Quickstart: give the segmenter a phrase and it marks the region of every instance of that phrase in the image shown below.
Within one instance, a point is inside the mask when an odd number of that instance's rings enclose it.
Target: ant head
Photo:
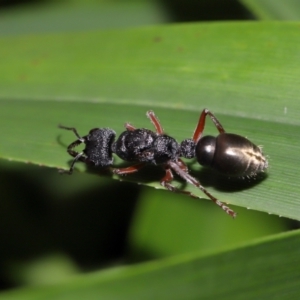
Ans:
[[[112,165],[113,161],[112,154],[112,146],[116,133],[112,129],[108,128],[95,128],[91,130],[88,135],[82,137],[78,134],[77,130],[73,127],[68,127],[60,125],[59,124],[59,128],[68,130],[72,131],[79,138],[68,146],[67,150],[70,155],[74,157],[74,159],[72,163],[69,171],[61,170],[60,169],[60,173],[65,173],[72,174],[74,166],[77,161],[81,161],[87,164],[96,166],[105,167]],[[73,149],[81,144],[85,144],[85,149],[79,153]]]
[[[115,131],[109,128],[96,128],[91,130],[87,136],[83,137],[84,141],[83,142],[87,145],[83,151],[85,153],[87,162],[88,162],[97,166],[104,167],[112,165],[113,161],[112,154],[112,146],[114,139],[116,135]]]

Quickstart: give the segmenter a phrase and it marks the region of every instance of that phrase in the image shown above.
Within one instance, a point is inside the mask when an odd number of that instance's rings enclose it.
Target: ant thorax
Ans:
[[[142,162],[154,164],[161,164],[165,163],[170,160],[176,160],[179,156],[179,146],[175,139],[169,136],[165,135],[161,135],[147,129],[136,129],[134,130],[128,130],[123,132],[119,137],[112,147],[112,151],[122,159],[126,161]]]

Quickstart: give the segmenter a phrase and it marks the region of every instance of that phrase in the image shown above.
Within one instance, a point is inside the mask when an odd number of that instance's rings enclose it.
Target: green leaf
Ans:
[[[0,266],[8,283],[41,285],[0,294],[1,299],[100,299],[151,299],[155,298],[172,299],[228,299],[265,299],[277,297],[281,299],[298,299],[299,292],[298,249],[299,232],[278,235],[249,244],[247,240],[288,229],[288,223],[282,218],[240,208],[233,208],[240,214],[236,220],[232,220],[209,201],[197,201],[188,197],[150,188],[143,189],[137,202],[138,189],[128,189],[134,192],[127,195],[121,185],[106,178],[75,172],[74,176],[59,176],[55,170],[36,167],[39,165],[68,168],[71,158],[66,152],[66,146],[76,138],[72,133],[56,128],[59,123],[76,127],[83,136],[91,128],[109,126],[121,134],[124,122],[128,121],[139,127],[153,128],[145,114],[146,110],[154,109],[168,134],[180,140],[191,136],[202,108],[207,107],[214,112],[227,130],[246,136],[254,142],[264,146],[265,153],[269,156],[270,166],[265,179],[252,182],[229,181],[189,161],[191,172],[220,200],[246,207],[299,219],[298,156],[299,105],[298,101],[299,55],[298,23],[220,23],[161,26],[130,30],[83,32],[91,29],[125,27],[163,21],[162,14],[153,1],[101,1],[87,1],[75,0],[61,6],[62,1],[47,1],[47,10],[20,7],[19,13],[7,10],[2,12],[0,34],[16,36],[0,38],[0,124],[2,140],[0,146],[1,168],[1,223],[2,241]],[[132,261],[156,258],[153,262],[82,275],[64,281],[78,269],[68,255],[73,251],[54,253],[50,249],[61,249],[61,239],[65,249],[75,244],[85,255],[105,259],[103,253],[113,248],[106,237],[121,240],[117,228],[131,222],[127,255]],[[122,179],[160,188],[159,181],[164,171],[154,167]],[[217,134],[216,130],[208,119],[205,134]],[[93,191],[95,186],[100,187],[112,182],[111,187]],[[187,254],[166,259],[157,259],[179,253]],[[40,32],[60,32],[60,34],[36,35]],[[202,193],[190,187],[184,187],[203,197]],[[85,170],[85,165],[78,163],[76,169]],[[42,257],[26,257],[33,253]],[[134,207],[133,223],[130,216]],[[23,162],[30,162],[35,165],[28,166]],[[278,10],[285,14],[284,6]]]
[[[0,299],[10,300],[17,299],[55,299],[59,300],[68,299],[155,299],[159,298],[176,300],[184,299],[269,299],[275,296],[281,299],[298,299],[300,291],[299,282],[300,274],[298,264],[300,231],[296,231],[278,235],[237,248],[233,250],[213,254],[206,256],[200,256],[196,254],[189,254],[129,267],[115,268],[105,271],[75,277],[65,282],[48,286],[33,287],[0,294]]]
[[[104,0],[100,1],[88,0],[62,0],[58,1],[44,1],[41,3],[29,5],[25,3],[16,4],[13,9],[1,9],[0,14],[1,22],[0,35],[12,35],[54,32],[64,32],[68,31],[73,32],[112,28],[121,28],[138,26],[142,26],[166,22],[168,18],[157,1],[147,0],[141,1],[132,0],[112,1]]]
[[[299,220],[299,205],[298,138],[300,105],[298,100],[299,90],[298,80],[300,73],[298,66],[300,41],[297,23],[217,23],[162,26],[120,31],[111,31],[8,37],[0,38],[1,71],[0,78],[0,119],[2,131],[1,158],[56,167],[67,167],[66,162],[70,159],[65,152],[65,147],[76,138],[72,133],[60,130],[56,126],[60,123],[69,126],[75,126],[83,136],[93,127],[112,127],[119,134],[123,130],[123,122],[128,121],[138,127],[152,128],[145,115],[147,109],[155,110],[167,133],[180,140],[191,136],[201,111],[205,106],[213,111],[227,130],[247,137],[257,144],[263,145],[270,162],[267,178],[258,184],[248,186],[246,182],[231,184],[210,172],[199,172],[196,164],[191,166],[204,185],[219,199],[229,203],[292,218]],[[137,175],[124,178],[160,188],[158,181]],[[208,120],[206,134],[217,134]],[[189,187],[195,193],[202,197],[201,192]]]
[[[300,2],[296,0],[277,1],[271,0],[240,0],[258,19],[269,20],[300,20]]]

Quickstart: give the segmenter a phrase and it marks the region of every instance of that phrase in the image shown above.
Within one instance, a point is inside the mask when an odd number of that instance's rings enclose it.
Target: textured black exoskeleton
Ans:
[[[164,177],[160,181],[161,185],[173,192],[185,193],[194,198],[199,198],[199,197],[187,191],[180,190],[171,184],[174,172],[186,181],[198,188],[209,197],[212,201],[223,209],[228,214],[235,218],[236,213],[223,203],[211,195],[200,183],[200,182],[189,174],[187,166],[181,159],[181,157],[190,159],[195,158],[201,165],[210,167],[221,173],[230,176],[247,177],[254,176],[259,173],[264,171],[268,166],[268,162],[266,158],[263,154],[261,148],[255,145],[247,139],[239,135],[227,133],[214,115],[209,110],[204,109],[201,114],[196,128],[192,138],[185,140],[179,144],[175,139],[165,134],[159,121],[153,111],[148,111],[147,116],[153,124],[156,130],[155,132],[147,129],[137,129],[129,123],[125,124],[126,131],[121,134],[115,142],[116,133],[112,129],[106,128],[96,128],[91,130],[87,136],[80,137],[75,128],[71,127],[58,126],[61,128],[73,131],[78,139],[67,147],[68,153],[75,158],[68,171],[60,170],[61,173],[65,173],[72,174],[76,162],[81,161],[95,166],[104,167],[109,167],[113,165],[113,153],[125,161],[137,163],[125,168],[112,168],[113,173],[120,175],[128,174],[136,172],[146,164],[162,165],[166,172]],[[202,136],[205,125],[205,120],[207,115],[210,117],[219,132],[218,137],[208,136]],[[80,154],[72,149],[82,143],[86,145],[84,149]]]
[[[135,161],[156,164],[161,164],[171,159],[172,160],[177,159],[180,153],[178,144],[175,139],[169,136],[161,134],[158,134],[150,130],[144,129],[137,129],[133,130],[128,130],[122,133],[113,146],[113,152],[117,154],[120,158],[126,161]]]
[[[80,137],[76,129],[72,127],[66,127],[60,125],[59,128],[70,130],[74,132],[78,139],[69,145],[67,149],[68,153],[75,158],[72,163],[69,171],[60,170],[61,173],[67,173],[72,174],[74,166],[77,161],[81,161],[87,164],[102,167],[107,167],[113,165],[112,150],[112,144],[115,138],[116,134],[112,129],[108,128],[95,128],[91,130],[87,136]],[[72,149],[82,143],[86,144],[85,148],[80,154]]]

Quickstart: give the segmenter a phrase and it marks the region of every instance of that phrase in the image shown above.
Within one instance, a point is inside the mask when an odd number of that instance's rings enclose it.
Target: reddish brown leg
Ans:
[[[226,213],[235,218],[236,217],[236,213],[231,209],[223,203],[213,196],[201,185],[199,181],[198,181],[193,177],[182,169],[176,162],[169,161],[168,164],[170,167],[172,169],[182,178],[189,183],[200,189],[203,193],[207,195],[212,201],[226,212]],[[187,192],[191,197],[195,197],[195,196],[194,194]],[[200,198],[198,197],[196,197],[196,198]]]
[[[186,164],[179,158],[177,161],[178,166],[183,170],[183,171],[188,172],[188,168]]]
[[[135,165],[124,168],[116,168],[112,169],[112,171],[114,174],[121,175],[125,175],[137,172],[146,164],[144,163],[138,163],[140,164],[135,164]]]
[[[154,126],[156,130],[157,133],[159,134],[163,134],[163,129],[158,119],[155,115],[153,111],[148,111],[146,114],[147,116],[150,120]]]
[[[132,125],[129,123],[125,123],[125,126],[126,130],[130,131],[134,131],[136,128]]]
[[[225,133],[225,131],[223,127],[216,117],[207,109],[204,109],[201,114],[196,128],[192,139],[193,139],[195,143],[197,143],[201,137],[205,126],[205,120],[207,115],[209,116],[220,133]]]
[[[173,180],[173,176],[172,171],[170,168],[166,168],[165,170],[166,172],[165,176],[161,179],[160,184],[164,187],[170,191],[183,194],[186,194],[194,198],[200,198],[195,195],[187,191],[184,191],[177,188],[171,184],[172,180]]]
[[[173,179],[173,175],[171,170],[172,169],[168,168],[164,170],[166,171],[166,173],[164,177],[161,179],[160,184],[164,187],[172,191],[173,191],[173,187],[170,183]]]

